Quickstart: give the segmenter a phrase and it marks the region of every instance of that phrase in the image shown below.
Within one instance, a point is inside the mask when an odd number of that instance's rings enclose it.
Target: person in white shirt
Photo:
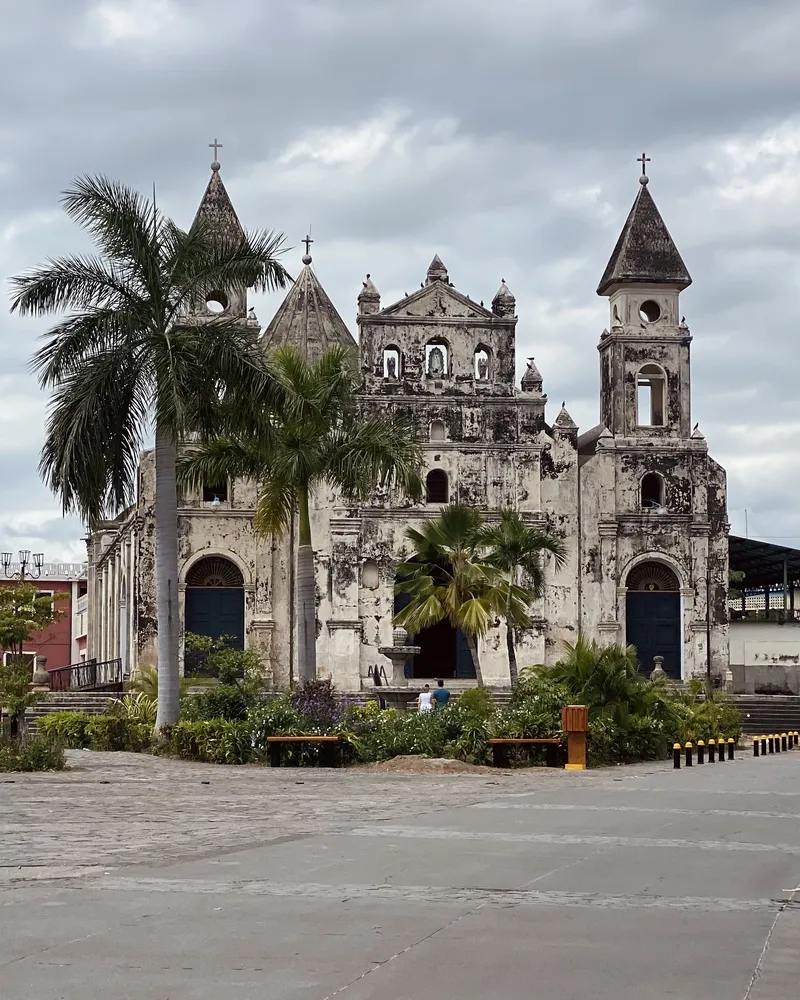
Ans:
[[[432,693],[428,684],[426,684],[423,690],[418,697],[418,708],[420,713],[425,712],[431,712],[433,707],[432,702]]]

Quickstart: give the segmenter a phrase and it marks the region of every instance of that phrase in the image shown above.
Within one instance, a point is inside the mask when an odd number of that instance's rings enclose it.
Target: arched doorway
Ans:
[[[460,629],[453,628],[447,621],[443,621],[422,631],[413,638],[413,645],[420,647],[422,651],[405,664],[405,676],[410,679],[474,679],[476,675],[466,637]],[[394,595],[394,614],[398,612],[409,603],[411,599],[409,594],[401,592]]]
[[[244,649],[244,582],[241,570],[231,561],[221,556],[210,556],[200,560],[190,568],[186,578],[185,613],[185,632],[212,637],[230,636],[229,645],[236,649]]]
[[[628,574],[626,584],[626,642],[636,647],[641,671],[649,675],[654,668],[654,656],[663,656],[663,669],[668,676],[676,680],[681,680],[681,651],[682,647],[680,585],[675,573],[666,565],[655,561],[648,561],[635,566]]]

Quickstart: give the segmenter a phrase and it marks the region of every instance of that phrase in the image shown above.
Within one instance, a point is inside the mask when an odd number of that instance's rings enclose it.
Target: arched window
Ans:
[[[389,344],[383,351],[383,375],[384,379],[399,379],[402,374],[402,357],[398,347]]]
[[[203,484],[203,503],[211,503],[217,500],[221,502],[227,502],[228,498],[228,486],[227,482],[213,484]]]
[[[666,404],[666,376],[663,369],[655,364],[646,364],[639,371],[637,377],[637,426],[665,426]]]
[[[641,563],[633,568],[627,575],[626,586],[629,591],[650,591],[675,592],[680,589],[679,581],[672,569],[660,562],[652,561]]]
[[[209,556],[200,560],[189,569],[186,578],[186,588],[211,588],[215,589],[238,588],[243,588],[244,580],[241,572],[235,563],[223,557],[217,556]]]
[[[373,560],[366,560],[362,566],[362,586],[367,589],[372,590],[376,590],[380,583],[380,572],[377,563]]]
[[[479,344],[474,354],[474,378],[478,381],[488,381],[492,378],[491,363],[491,352],[489,348],[483,344]]]
[[[657,473],[647,473],[642,479],[640,485],[640,504],[642,508],[652,509],[657,508],[663,508],[665,504],[665,483],[663,477]]]
[[[429,438],[430,441],[446,441],[446,427],[444,421],[439,419],[431,420]]]
[[[425,347],[425,374],[436,379],[448,377],[450,372],[449,361],[449,345],[443,338],[437,337],[430,340]]]
[[[434,469],[429,472],[426,479],[426,503],[438,503],[447,504],[449,496],[449,486],[447,474],[442,469]]]

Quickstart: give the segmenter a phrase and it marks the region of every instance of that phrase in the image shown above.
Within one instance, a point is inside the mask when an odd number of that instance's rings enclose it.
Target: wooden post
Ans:
[[[565,770],[585,770],[587,757],[586,750],[586,734],[588,730],[588,707],[571,705],[562,708],[562,729],[567,735],[567,748],[568,760]]]

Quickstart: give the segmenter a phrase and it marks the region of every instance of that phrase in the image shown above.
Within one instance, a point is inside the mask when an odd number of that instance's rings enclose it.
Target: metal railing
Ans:
[[[122,660],[119,658],[111,660],[98,662],[95,658],[49,671],[50,690],[54,692],[102,690],[122,690],[123,680]]]

